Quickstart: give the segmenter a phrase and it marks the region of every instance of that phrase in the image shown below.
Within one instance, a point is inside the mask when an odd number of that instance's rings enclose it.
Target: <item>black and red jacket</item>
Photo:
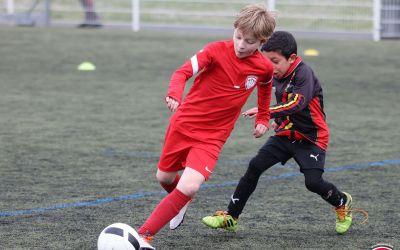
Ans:
[[[280,79],[274,78],[273,83],[277,104],[270,107],[270,112],[271,118],[274,118],[279,127],[275,131],[277,136],[286,136],[293,140],[308,140],[326,151],[328,146],[329,130],[325,118],[325,114],[323,108],[323,92],[319,82],[311,68],[307,65],[298,57],[289,69],[287,73]]]

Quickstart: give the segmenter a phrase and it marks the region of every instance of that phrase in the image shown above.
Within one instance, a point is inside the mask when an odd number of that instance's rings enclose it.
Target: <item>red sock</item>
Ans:
[[[177,174],[173,182],[174,183],[169,184],[161,183],[160,181],[160,184],[165,190],[166,191],[169,193],[171,193],[176,187],[180,179],[180,175],[178,174]]]
[[[175,189],[163,199],[162,199],[160,203],[158,204],[149,217],[138,231],[139,234],[148,235],[153,236],[154,235],[173,218],[177,215],[182,208],[191,200],[191,197],[187,196],[181,192],[177,189]]]

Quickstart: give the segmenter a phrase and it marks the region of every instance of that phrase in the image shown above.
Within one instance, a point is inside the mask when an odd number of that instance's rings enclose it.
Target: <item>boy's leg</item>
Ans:
[[[336,186],[329,182],[325,181],[322,177],[324,170],[326,152],[314,144],[310,142],[304,140],[302,141],[297,141],[293,144],[295,152],[294,157],[295,161],[299,164],[300,170],[304,175],[305,179],[305,185],[308,190],[315,193],[319,195],[330,204],[335,207],[345,204],[346,200],[346,195],[338,190]]]
[[[295,155],[295,159],[304,175],[306,188],[310,191],[320,195],[323,199],[336,208],[336,231],[341,234],[346,232],[350,228],[352,221],[352,217],[351,208],[352,198],[350,194],[339,191],[335,185],[323,179],[322,176],[324,171],[325,157],[325,151],[324,151],[315,145],[307,142],[302,143],[298,143]]]
[[[160,184],[164,189],[167,193],[171,193],[176,187],[180,179],[180,175],[176,172],[164,172],[159,169],[158,168],[157,174],[157,178]],[[188,202],[180,211],[174,218],[172,218],[169,224],[170,229],[173,230],[180,226],[184,219],[185,214],[187,209],[190,202]]]
[[[286,162],[290,157],[291,159],[291,154],[287,150],[282,142],[281,138],[277,136],[274,136],[269,138],[267,142],[261,147],[256,156],[251,159],[247,170],[243,177],[240,180],[233,195],[228,206],[228,213],[234,217],[238,219],[248,199],[256,188],[259,179],[262,173],[274,165],[279,162]]]
[[[230,231],[237,231],[237,220],[247,202],[248,199],[256,188],[259,178],[264,171],[279,162],[286,162],[291,157],[289,152],[285,148],[281,142],[281,138],[273,136],[265,143],[258,153],[250,162],[247,170],[244,176],[240,180],[233,195],[231,197],[227,212],[218,211],[214,216],[208,216],[203,218],[203,223],[212,228],[224,228]]]
[[[305,178],[305,184],[308,190],[315,193],[319,194],[323,199],[335,207],[336,213],[336,229],[337,233],[342,234],[348,231],[352,223],[352,214],[351,210],[352,204],[352,199],[351,195],[345,192],[339,191],[336,186],[329,182],[325,181],[322,177],[323,170],[317,169],[308,169],[303,171]]]
[[[221,149],[222,145],[215,144],[209,143],[202,143],[196,142],[194,146],[190,149],[187,155],[186,160],[183,164],[194,170],[195,170],[203,176],[206,181],[211,174],[215,166],[219,153]],[[170,229],[173,230],[179,227],[182,223],[184,219],[189,205],[191,201],[189,201],[170,222],[169,225]]]
[[[186,159],[191,147],[190,138],[178,132],[174,127],[170,125],[166,132],[163,149],[162,150],[158,164],[158,168],[156,176],[161,186],[170,194],[176,187],[180,179],[179,171],[184,169],[183,163]]]
[[[260,177],[262,173],[280,161],[275,155],[268,150],[261,149],[256,156],[251,159],[247,170],[243,177],[240,180],[232,196],[228,206],[228,213],[232,216],[237,219],[242,212],[246,204],[248,199],[256,188]]]
[[[190,138],[180,133],[176,130],[171,123],[166,132],[165,137],[163,149],[161,153],[156,176],[160,184],[163,188],[169,194],[159,203],[161,204],[165,198],[167,201],[173,197],[172,200],[176,200],[176,195],[180,193],[177,190],[175,193],[176,187],[180,180],[180,176],[177,171],[184,170],[183,163],[186,159],[191,147],[191,142]],[[174,220],[175,218],[174,216],[170,223],[179,225],[183,219]],[[154,233],[150,230],[149,235]]]
[[[186,168],[183,173],[181,178],[176,188],[170,193],[158,204],[149,217],[138,231],[139,234],[149,236],[153,236],[174,217],[178,214],[181,209],[189,202],[205,180],[204,176],[195,170],[188,168]]]
[[[161,185],[167,193],[171,193],[176,187],[180,179],[180,175],[176,172],[165,172],[159,169],[158,168],[157,175],[157,179]]]
[[[336,186],[322,178],[323,170],[321,169],[304,169],[303,172],[305,179],[305,185],[308,190],[315,193],[319,195],[326,201],[333,206],[336,207],[342,206],[346,203],[347,199],[346,195],[338,190]]]
[[[184,170],[182,175],[175,189],[162,200],[147,220],[139,230],[139,234],[145,234],[154,235],[167,223],[179,213],[188,203],[199,189],[201,185],[210,175],[216,163],[217,157],[203,149],[199,148],[190,148],[187,152],[185,165],[187,166]],[[160,160],[159,166],[163,166],[169,157],[162,157]],[[165,155],[165,149],[162,155]]]

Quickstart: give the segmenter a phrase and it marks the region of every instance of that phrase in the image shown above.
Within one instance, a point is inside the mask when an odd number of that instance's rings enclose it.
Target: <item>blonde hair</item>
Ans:
[[[275,16],[274,12],[268,11],[264,4],[250,4],[241,9],[240,13],[236,17],[234,24],[234,27],[240,29],[242,32],[254,34],[256,38],[264,41],[265,42],[272,34],[275,28],[276,23],[275,20]]]

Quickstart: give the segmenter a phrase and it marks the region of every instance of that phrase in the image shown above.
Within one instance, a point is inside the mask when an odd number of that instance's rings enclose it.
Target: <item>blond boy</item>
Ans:
[[[200,187],[210,176],[218,159],[221,150],[234,127],[236,121],[240,115],[243,106],[254,89],[258,89],[258,111],[255,122],[253,135],[257,138],[263,136],[269,128],[269,108],[271,96],[273,72],[273,65],[257,50],[271,36],[275,27],[275,19],[263,5],[253,4],[243,8],[238,15],[234,23],[234,32],[232,40],[211,42],[198,52],[173,73],[165,100],[167,107],[174,113],[171,118],[169,126],[166,132],[164,144],[158,165],[157,178],[161,185],[168,193],[159,203],[145,222],[137,232],[141,235],[140,244],[143,249],[155,249],[149,244],[152,237],[169,222],[171,230],[177,228],[182,222],[188,205]],[[186,80],[197,74],[193,85],[183,102],[182,97]],[[182,176],[177,173],[183,169]]]

